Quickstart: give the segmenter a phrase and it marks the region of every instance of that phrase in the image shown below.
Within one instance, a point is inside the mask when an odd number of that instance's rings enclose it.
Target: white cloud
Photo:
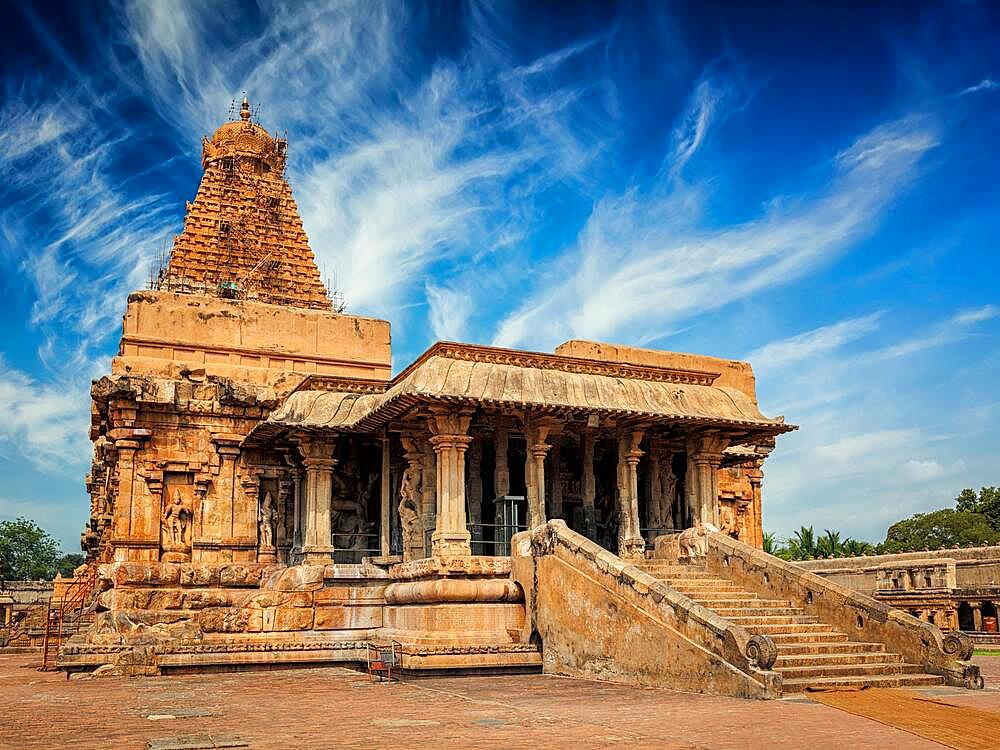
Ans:
[[[739,300],[759,291],[796,280],[844,251],[875,228],[885,209],[913,178],[921,156],[937,144],[933,126],[920,118],[905,118],[874,129],[836,157],[828,188],[807,199],[772,201],[758,219],[712,232],[692,226],[689,192],[672,190],[673,185],[655,184],[647,193],[634,189],[599,201],[573,248],[538,279],[538,291],[499,324],[494,341],[501,345],[524,345],[546,348],[568,337],[630,340],[630,330],[669,327],[671,323]]]
[[[473,308],[473,301],[471,296],[468,292],[446,286],[437,286],[428,283],[426,291],[428,302],[430,306],[430,320],[435,339],[451,341],[463,341],[468,320]]]
[[[21,371],[8,367],[0,357],[0,413],[5,414],[0,424],[0,443],[5,453],[20,455],[41,470],[78,474],[85,465],[90,449],[88,438],[89,412],[89,400],[80,397],[79,383],[39,383]]]
[[[988,91],[1000,88],[1000,83],[989,78],[985,78],[977,84],[968,87],[959,92],[958,96],[962,96],[983,91]]]
[[[776,342],[772,342],[749,353],[745,357],[752,365],[766,369],[775,369],[783,367],[833,351],[877,329],[881,311],[862,317],[849,319],[833,324],[817,328]]]

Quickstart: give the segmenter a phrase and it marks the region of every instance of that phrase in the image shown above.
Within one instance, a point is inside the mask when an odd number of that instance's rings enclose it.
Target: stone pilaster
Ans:
[[[331,542],[331,516],[332,474],[337,461],[333,457],[336,438],[301,438],[298,443],[305,467],[304,522],[302,553],[304,563],[320,565],[332,563],[334,548]]]
[[[550,460],[549,483],[550,487],[549,504],[552,518],[565,518],[563,505],[561,463],[561,449],[558,439],[553,443],[550,455]]]
[[[472,414],[466,410],[434,409],[428,421],[428,426],[432,434],[430,441],[436,456],[437,513],[435,530],[432,535],[432,549],[435,556],[442,557],[471,555],[470,536],[466,521],[465,482],[465,454],[472,439],[467,433]]]

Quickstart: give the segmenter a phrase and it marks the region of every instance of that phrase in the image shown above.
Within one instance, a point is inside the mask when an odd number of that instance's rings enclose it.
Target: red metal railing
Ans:
[[[46,614],[42,664],[39,669],[43,671],[54,670],[59,649],[65,637],[79,631],[83,614],[97,585],[97,563],[90,565],[84,575],[69,583],[58,600],[54,597],[50,600]]]

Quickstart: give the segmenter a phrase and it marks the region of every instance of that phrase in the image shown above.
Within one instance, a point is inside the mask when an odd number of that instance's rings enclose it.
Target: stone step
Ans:
[[[801,632],[779,633],[768,633],[769,637],[773,640],[780,650],[783,644],[846,642],[849,640],[846,634],[833,631],[827,632]]]
[[[690,598],[697,600],[731,602],[741,603],[748,602],[754,602],[755,604],[761,600],[757,599],[755,594],[745,595],[739,592],[691,592]],[[786,606],[789,603],[785,602]]]
[[[722,578],[673,578],[665,576],[655,576],[656,580],[671,586],[698,586],[702,588],[709,588],[713,586],[722,586],[723,588],[732,589],[739,591],[747,591],[744,588]]]
[[[848,651],[829,653],[806,653],[796,654],[786,653],[782,648],[775,663],[775,669],[787,667],[803,667],[827,665],[880,663],[899,663],[903,661],[902,655],[895,653],[880,651]]]
[[[859,653],[859,652],[885,654],[885,646],[880,643],[865,643],[849,641],[845,638],[831,641],[796,641],[778,638],[774,638],[778,651],[778,658],[786,656],[791,657],[826,654],[836,654]]]
[[[904,675],[872,676],[797,678],[783,680],[782,687],[784,694],[791,694],[804,691],[809,688],[822,689],[865,686],[872,687],[910,687],[940,685],[944,683],[944,678],[936,675],[920,674]]]
[[[676,585],[666,584],[671,588],[692,597],[705,595],[709,596],[726,595],[731,598],[748,596],[749,592],[733,587],[729,587],[722,585],[705,586],[683,585]]]
[[[803,608],[793,607],[783,607],[776,606],[772,607],[728,607],[724,608],[714,607],[713,610],[718,614],[729,619],[740,617],[777,616],[802,616],[804,612]]]
[[[726,619],[736,624],[746,627],[754,625],[783,625],[806,624],[813,624],[817,623],[817,618],[810,616],[793,614],[789,615],[768,613],[763,615],[725,615]]]
[[[827,623],[817,622],[814,618],[811,622],[797,623],[765,623],[754,625],[747,625],[743,627],[750,632],[772,635],[773,634],[814,633],[832,632],[836,632],[833,626]]]
[[[788,607],[790,604],[788,600],[752,599],[742,599],[726,598],[722,599],[698,597],[687,597],[714,611],[720,609],[772,607]]]
[[[868,676],[883,677],[892,675],[917,674],[922,673],[919,665],[902,662],[865,663],[843,664],[812,666],[777,666],[773,668],[780,673],[784,679]]]

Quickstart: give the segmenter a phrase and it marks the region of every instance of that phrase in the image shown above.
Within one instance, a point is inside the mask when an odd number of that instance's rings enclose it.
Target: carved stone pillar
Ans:
[[[653,444],[650,446],[649,465],[649,501],[647,505],[647,511],[646,526],[651,529],[658,529],[665,526],[665,517],[663,513],[663,488],[660,461],[660,452],[657,445]]]
[[[762,480],[763,476],[762,467],[763,461],[756,461],[747,472],[748,479],[751,487],[752,497],[750,519],[752,544],[760,550],[763,546],[762,511]]]
[[[694,450],[689,449],[689,462],[693,462],[696,486],[694,521],[719,526],[719,494],[718,473],[722,458],[722,453],[728,444],[728,439],[712,434],[702,436],[694,442]]]
[[[390,439],[384,435],[381,439],[381,464],[380,487],[380,555],[387,556],[391,554],[391,516],[390,499],[391,495],[390,480]]]
[[[437,496],[438,488],[436,480],[437,470],[437,461],[436,454],[432,445],[426,438],[422,438],[419,443],[422,451],[422,495],[421,518],[424,537],[422,542],[426,545],[427,536],[436,528]],[[430,553],[425,550],[421,557],[425,556]]]
[[[425,557],[425,547],[423,519],[421,511],[424,493],[424,484],[434,484],[433,476],[425,472],[423,449],[417,436],[405,433],[401,438],[406,464],[400,483],[400,498],[398,509],[402,539],[402,553],[404,562]]]
[[[561,452],[560,444],[557,440],[552,446],[550,454],[550,470],[549,475],[550,491],[549,503],[552,518],[565,518],[562,495]]]
[[[640,430],[633,430],[620,436],[618,442],[618,486],[620,518],[618,538],[619,556],[625,558],[643,557],[645,552],[645,542],[641,534],[638,506],[638,489],[637,468],[643,452],[638,448],[644,433]]]
[[[465,493],[465,453],[472,439],[467,433],[472,414],[468,410],[432,409],[432,415],[428,420],[428,426],[432,434],[430,441],[436,455],[437,513],[435,530],[432,535],[432,548],[434,556],[471,556],[470,534],[467,528]]]
[[[593,430],[585,429],[581,436],[582,471],[581,482],[581,496],[584,519],[585,535],[592,540],[596,539],[596,516],[595,509],[596,487],[596,480],[594,472],[594,454],[595,436]]]
[[[333,457],[335,442],[335,437],[329,438],[303,438],[298,443],[305,468],[305,492],[302,554],[304,563],[320,565],[332,563],[334,547],[331,543],[331,512],[332,476],[336,461]]]
[[[551,421],[542,419],[537,421],[529,421],[526,425],[526,434],[528,446],[528,454],[529,466],[526,467],[528,512],[527,525],[529,529],[533,528],[546,522],[545,501],[545,458],[551,447],[546,441],[553,431],[555,426]]]
[[[972,609],[973,619],[974,631],[978,632],[982,632],[983,628],[982,611],[981,603],[970,603],[971,609]]]
[[[495,430],[495,464],[494,481],[495,497],[502,497],[510,494],[510,485],[508,461],[508,431],[506,426],[498,425]]]
[[[468,479],[466,485],[466,494],[470,524],[472,524],[472,539],[479,542],[482,538],[482,529],[480,525],[482,521],[483,486],[482,477],[482,443],[478,440],[473,440],[469,447],[468,454]]]

